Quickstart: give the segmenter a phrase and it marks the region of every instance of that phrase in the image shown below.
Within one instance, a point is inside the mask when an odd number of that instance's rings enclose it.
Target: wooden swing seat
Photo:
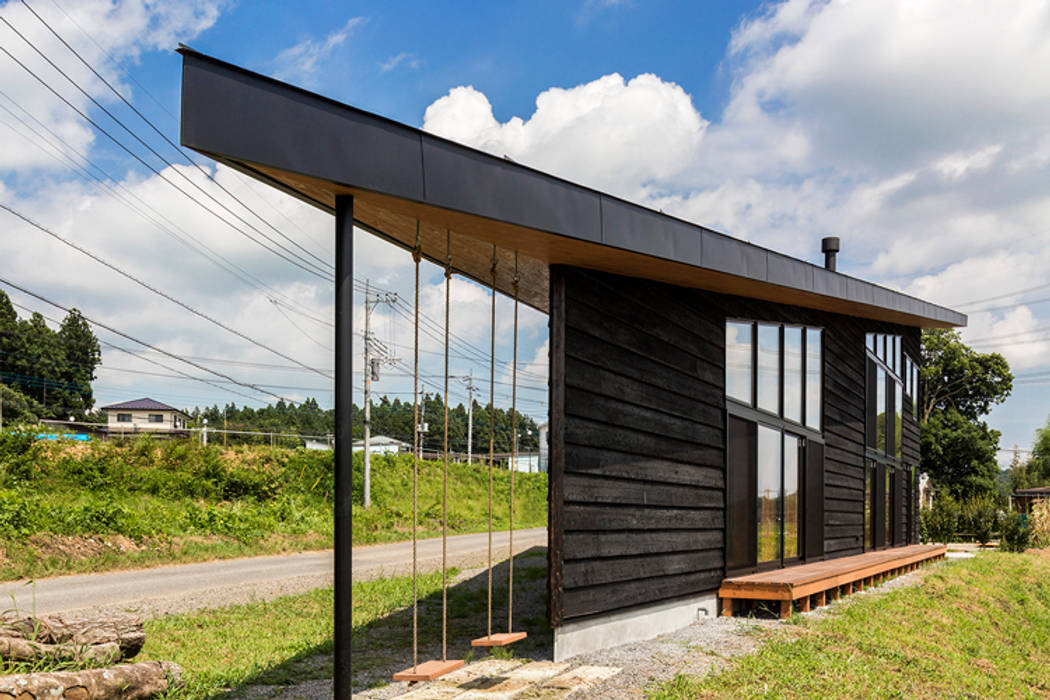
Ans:
[[[410,682],[425,681],[430,681],[460,668],[466,664],[464,660],[430,660],[396,673],[392,676],[394,681],[406,681]]]
[[[521,640],[527,637],[527,632],[509,632],[507,633],[496,633],[470,641],[473,647],[499,647],[506,646]]]

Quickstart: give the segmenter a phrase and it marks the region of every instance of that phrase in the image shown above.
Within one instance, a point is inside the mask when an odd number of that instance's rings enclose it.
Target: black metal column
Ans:
[[[351,697],[351,590],[352,518],[351,502],[352,462],[351,408],[352,404],[352,344],[353,230],[353,196],[336,196],[335,327],[335,456],[334,475],[335,505],[334,560],[334,699],[340,700]]]

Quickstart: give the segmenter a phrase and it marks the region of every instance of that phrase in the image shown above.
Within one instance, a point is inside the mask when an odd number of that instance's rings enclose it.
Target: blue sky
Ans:
[[[1050,287],[1050,196],[1045,189],[1050,167],[1050,10],[1035,0],[1006,7],[979,2],[882,0],[865,2],[691,3],[582,0],[556,3],[316,3],[108,0],[28,0],[29,4],[171,139],[177,141],[180,60],[173,50],[178,42],[349,103],[817,263],[821,236],[841,235],[840,270],[971,313],[966,335],[979,350],[1004,352],[1021,379],[1011,399],[993,413],[990,424],[1004,432],[1002,445],[1027,447],[1050,410],[1046,395]],[[331,315],[331,289],[189,203],[167,183],[96,132],[4,55],[0,58],[0,152],[0,196],[6,204],[238,330],[316,369],[289,368],[288,361],[238,339],[12,218],[1,240],[4,276],[152,343],[296,400],[311,394],[330,405],[331,328],[315,319]],[[170,179],[191,179],[221,201],[239,206],[173,153],[18,2],[6,2],[0,14],[175,166],[155,160],[7,28],[0,25],[0,44]],[[100,404],[147,395],[181,406],[247,400],[209,384],[136,372],[172,373],[148,361],[172,362],[157,355],[133,356],[106,345],[96,390]],[[331,260],[331,218],[196,157],[229,190],[321,260]],[[357,276],[410,299],[411,269],[408,255],[360,234]],[[520,334],[524,410],[542,419],[546,329],[541,314],[525,313]],[[380,306],[375,332],[400,355],[375,390],[408,397],[409,332],[403,318]],[[457,282],[454,330],[468,345],[488,346],[488,297],[479,287]],[[224,271],[174,235],[192,235],[263,283],[265,290]],[[424,313],[441,317],[441,272],[424,268]],[[498,357],[510,358],[509,301],[499,299]],[[104,187],[76,175],[66,159],[106,171]],[[440,345],[425,337],[423,372],[438,374]],[[487,376],[485,363],[454,358],[453,373]],[[129,198],[180,229],[166,230],[126,206]],[[26,131],[34,118],[66,143]],[[47,305],[13,291],[15,301],[44,312]],[[99,332],[113,346],[129,343]],[[268,397],[248,390],[257,406]]]

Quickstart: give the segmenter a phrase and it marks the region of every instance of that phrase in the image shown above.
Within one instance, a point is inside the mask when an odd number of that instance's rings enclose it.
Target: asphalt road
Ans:
[[[149,569],[48,578],[29,583],[17,582],[0,584],[0,610],[17,610],[22,613],[55,614],[89,609],[150,615],[191,610],[272,598],[328,585],[332,582],[333,552],[323,551],[166,566]],[[411,572],[412,542],[356,547],[352,554],[352,574],[355,581]],[[487,559],[488,538],[486,533],[448,537],[448,566],[483,566]],[[419,540],[417,549],[420,571],[432,571],[441,567],[441,539]],[[546,545],[546,528],[515,531],[515,552]],[[506,558],[508,539],[506,531],[493,535],[494,560]]]

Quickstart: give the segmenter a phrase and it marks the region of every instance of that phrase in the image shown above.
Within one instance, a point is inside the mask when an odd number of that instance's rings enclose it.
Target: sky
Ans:
[[[978,350],[1002,352],[1017,375],[1013,395],[988,418],[1005,448],[1028,448],[1050,410],[1050,136],[1050,6],[1040,0],[999,3],[959,0],[909,0],[682,3],[603,0],[519,3],[145,1],[141,0],[9,0],[0,11],[0,202],[52,233],[0,209],[0,277],[198,366],[193,366],[98,327],[104,357],[94,386],[99,405],[147,396],[181,407],[233,403],[260,406],[279,397],[331,404],[333,218],[201,157],[177,151],[181,44],[339,100],[814,263],[825,235],[842,237],[839,270],[970,314],[963,337]],[[413,269],[409,254],[357,231],[354,277],[399,300],[375,306],[373,335],[388,351],[374,392],[411,401]],[[464,401],[471,373],[479,400],[489,400],[490,298],[485,288],[453,280],[451,401]],[[546,415],[546,317],[524,308],[518,328],[519,408],[539,421]],[[426,390],[441,390],[444,293],[442,271],[425,263],[421,271],[421,370]],[[496,405],[510,405],[513,303],[497,298],[495,389]],[[65,312],[3,283],[14,302],[55,319]],[[364,327],[363,295],[358,293],[354,330]]]

